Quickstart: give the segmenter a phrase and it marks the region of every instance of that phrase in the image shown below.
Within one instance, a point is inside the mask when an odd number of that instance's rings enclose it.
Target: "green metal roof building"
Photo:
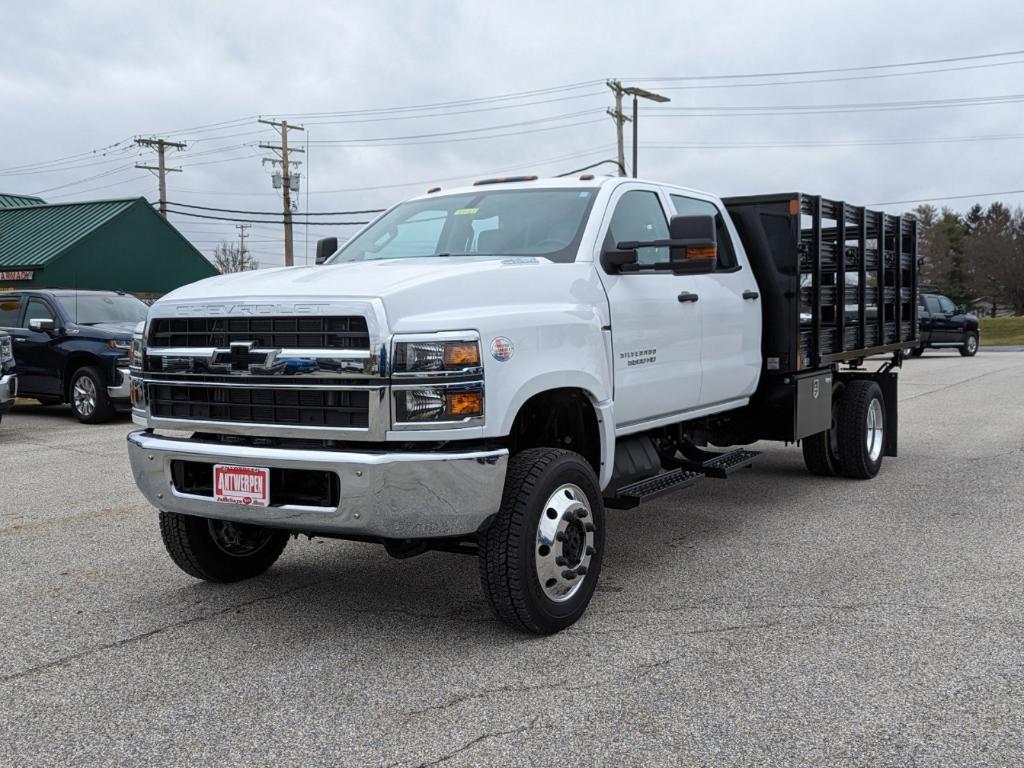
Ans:
[[[48,204],[30,196],[0,194],[0,289],[39,287],[120,290],[150,296],[163,294],[183,285],[217,274],[215,267],[143,198]]]

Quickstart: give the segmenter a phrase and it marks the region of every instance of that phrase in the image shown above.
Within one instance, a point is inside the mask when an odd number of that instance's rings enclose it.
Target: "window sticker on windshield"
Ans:
[[[478,212],[478,208],[464,208],[454,211],[454,215],[458,216],[461,215],[470,215],[474,214]]]

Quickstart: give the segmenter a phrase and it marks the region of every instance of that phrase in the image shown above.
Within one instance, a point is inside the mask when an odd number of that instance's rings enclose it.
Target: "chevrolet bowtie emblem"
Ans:
[[[256,341],[246,341],[244,342],[232,342],[228,350],[216,350],[211,361],[213,366],[230,366],[231,371],[242,371],[253,372],[253,369],[266,369],[273,365],[278,350],[266,350],[254,351]]]

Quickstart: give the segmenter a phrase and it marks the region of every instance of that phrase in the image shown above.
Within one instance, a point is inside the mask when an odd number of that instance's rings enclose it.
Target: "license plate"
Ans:
[[[269,507],[269,476],[270,470],[266,468],[225,465],[214,465],[214,497],[216,501],[241,505]]]

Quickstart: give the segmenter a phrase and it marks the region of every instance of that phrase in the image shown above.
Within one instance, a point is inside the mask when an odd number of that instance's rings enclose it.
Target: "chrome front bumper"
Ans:
[[[13,406],[17,393],[18,380],[16,374],[7,374],[0,377],[0,412],[4,412],[8,410]]]
[[[113,400],[129,400],[131,393],[131,373],[129,368],[118,368],[117,371],[120,376],[120,384],[113,386],[107,386],[108,397]]]
[[[385,453],[252,447],[157,436],[147,431],[134,431],[127,436],[129,456],[136,484],[153,506],[165,511],[274,527],[300,532],[392,538],[431,538],[473,534],[500,506],[508,456],[507,449],[458,452],[397,452]],[[181,493],[172,486],[171,462],[177,459],[211,464],[220,464],[329,471],[340,477],[340,504],[336,507],[281,506],[251,507],[216,502],[210,497]]]

